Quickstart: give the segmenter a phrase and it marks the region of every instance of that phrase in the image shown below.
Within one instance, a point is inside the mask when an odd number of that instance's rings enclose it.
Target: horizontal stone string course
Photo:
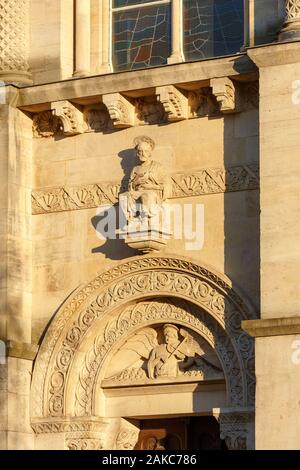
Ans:
[[[176,174],[171,176],[172,184],[172,193],[171,198],[178,198],[238,191],[252,190],[259,188],[259,170],[258,165],[252,164],[248,165],[235,166],[228,168],[209,168],[200,170],[190,174]],[[126,188],[116,183],[96,183],[79,186],[69,186],[49,188],[36,190],[32,191],[32,214],[36,215],[39,214],[86,209],[95,208],[102,205],[117,204],[119,194],[125,191]]]

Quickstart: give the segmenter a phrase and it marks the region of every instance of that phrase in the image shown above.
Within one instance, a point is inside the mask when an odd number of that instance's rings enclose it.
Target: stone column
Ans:
[[[172,18],[171,34],[172,40],[172,48],[171,55],[168,59],[168,64],[183,62],[182,45],[182,0],[173,0],[171,8],[172,8],[171,14]]]
[[[225,440],[228,450],[250,450],[254,449],[254,410],[243,408],[245,409],[213,409],[213,415],[219,423],[220,427],[220,435],[221,439]]]
[[[282,29],[279,34],[278,41],[293,41],[300,40],[300,0],[285,0],[286,4],[286,11],[285,22]]]
[[[90,61],[91,39],[91,31],[90,4],[90,0],[76,0],[75,25],[75,51],[76,49],[75,58],[75,71],[73,75],[75,77],[80,77],[85,76],[90,74]]]
[[[29,8],[30,0],[0,0],[0,80],[9,83],[31,84],[31,76],[29,72],[28,58],[29,54]]]
[[[101,24],[102,30],[102,62],[101,73],[108,73],[112,71],[111,61],[110,54],[110,15],[109,2],[104,1],[102,0],[102,26]]]

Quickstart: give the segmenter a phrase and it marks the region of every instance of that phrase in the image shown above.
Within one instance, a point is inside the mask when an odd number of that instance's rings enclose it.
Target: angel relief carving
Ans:
[[[224,377],[219,360],[212,348],[204,339],[192,332],[172,324],[165,324],[159,326],[143,328],[130,338],[115,354],[108,367],[106,376],[103,382],[103,386],[116,385],[117,381],[120,385],[133,384],[150,384],[159,381],[184,381],[195,380],[220,379]]]

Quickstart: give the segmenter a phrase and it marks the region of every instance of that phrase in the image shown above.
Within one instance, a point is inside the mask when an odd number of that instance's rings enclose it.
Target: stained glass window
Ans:
[[[156,0],[113,0],[112,21],[113,51],[113,63],[115,71],[130,70],[166,64],[170,54],[171,34],[171,3],[166,1],[158,2]],[[155,5],[150,4],[155,1]]]
[[[230,55],[239,52],[244,43],[244,0],[183,0],[183,14],[184,22],[183,45],[185,60],[196,60],[220,56]]]

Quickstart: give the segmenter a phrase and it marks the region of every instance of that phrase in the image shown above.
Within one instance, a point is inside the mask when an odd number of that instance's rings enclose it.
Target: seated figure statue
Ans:
[[[162,204],[167,199],[167,185],[166,176],[162,165],[152,159],[152,152],[155,146],[154,141],[150,138],[145,136],[141,136],[135,139],[134,144],[136,152],[141,164],[133,168],[129,179],[128,192],[121,195],[120,201],[128,223],[138,219],[142,221],[156,216]]]

